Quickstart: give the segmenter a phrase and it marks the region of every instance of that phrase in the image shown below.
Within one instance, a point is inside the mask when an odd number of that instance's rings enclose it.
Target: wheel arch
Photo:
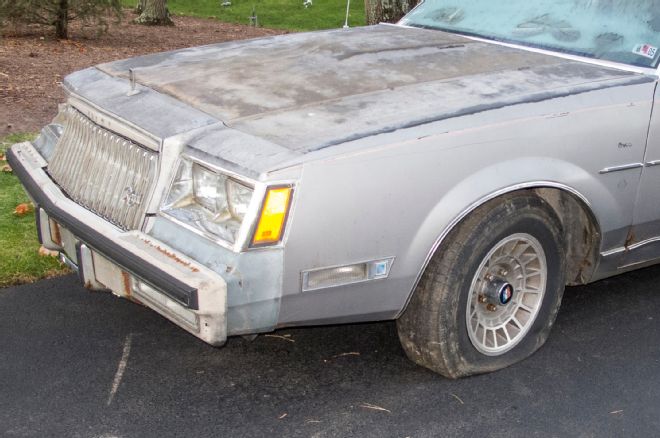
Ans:
[[[397,318],[404,313],[424,273],[432,258],[445,240],[471,213],[488,203],[504,196],[509,196],[519,193],[532,193],[547,202],[557,214],[563,226],[565,239],[567,243],[566,264],[567,270],[566,275],[567,285],[577,285],[589,283],[597,268],[602,234],[600,222],[594,212],[588,199],[576,189],[568,185],[552,181],[539,180],[515,184],[493,192],[481,198],[464,209],[457,215],[450,222],[437,237],[418,272],[412,288],[409,292],[407,299]]]

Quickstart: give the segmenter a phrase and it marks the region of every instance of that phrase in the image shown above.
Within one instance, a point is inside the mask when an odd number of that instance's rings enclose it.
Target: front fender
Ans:
[[[504,194],[524,189],[539,188],[555,188],[569,193],[579,198],[590,211],[597,222],[598,228],[606,232],[626,228],[630,225],[630,210],[626,210],[626,206],[621,204],[603,181],[589,171],[569,162],[546,157],[525,157],[497,163],[468,175],[444,194],[425,219],[401,259],[403,263],[416,261],[418,274],[413,287],[409,292],[409,299],[434,253],[454,228],[469,214],[483,204]],[[425,255],[423,262],[419,264],[420,253]],[[410,265],[411,270],[416,268]]]

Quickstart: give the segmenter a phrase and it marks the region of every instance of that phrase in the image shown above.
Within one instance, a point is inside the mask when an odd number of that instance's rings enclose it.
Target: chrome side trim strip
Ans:
[[[618,267],[617,270],[628,270],[631,268],[639,266],[651,262],[647,260],[648,261],[641,261],[628,264]]]
[[[652,243],[658,242],[660,241],[660,237],[656,236],[657,237],[650,238],[633,244],[627,247],[628,250],[631,251],[635,250]]]
[[[601,257],[606,257],[622,253],[626,251],[633,251],[641,248],[647,245],[654,243],[660,242],[660,236],[655,236],[657,237],[649,238],[644,240],[630,245],[626,247],[620,247],[614,248],[604,252],[601,252]]]
[[[625,247],[618,247],[602,252],[601,252],[600,256],[603,257],[607,257],[622,253],[627,250],[626,249]]]
[[[646,167],[651,167],[655,166],[660,165],[660,160],[651,160],[653,161],[649,161],[645,163],[644,163]]]
[[[604,174],[621,171],[629,170],[643,167],[644,165],[641,163],[629,163],[631,164],[619,165],[620,166],[607,167],[599,171],[599,174]]]

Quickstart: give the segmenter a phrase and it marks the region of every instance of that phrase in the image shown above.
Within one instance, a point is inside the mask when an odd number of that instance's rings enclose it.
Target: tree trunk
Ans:
[[[139,15],[142,14],[145,8],[146,0],[138,0],[134,10],[134,14],[135,13]]]
[[[139,24],[150,25],[173,25],[167,6],[167,0],[145,0],[143,10],[140,16],[134,21]]]
[[[420,0],[365,0],[365,8],[367,23],[370,25],[382,22],[396,22],[413,8]]]
[[[61,39],[68,39],[68,30],[69,8],[68,0],[59,0],[57,4],[57,12],[55,20],[56,36]]]

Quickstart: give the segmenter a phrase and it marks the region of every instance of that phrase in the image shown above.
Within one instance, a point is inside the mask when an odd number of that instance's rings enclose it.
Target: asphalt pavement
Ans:
[[[408,362],[398,342],[395,326],[392,322],[282,330],[250,341],[232,337],[224,348],[213,348],[182,331],[152,311],[104,293],[88,292],[71,276],[0,290],[0,437],[60,437],[290,437],[660,437],[660,268],[654,267],[583,287],[567,289],[558,321],[547,344],[529,360],[500,372],[453,382]]]

